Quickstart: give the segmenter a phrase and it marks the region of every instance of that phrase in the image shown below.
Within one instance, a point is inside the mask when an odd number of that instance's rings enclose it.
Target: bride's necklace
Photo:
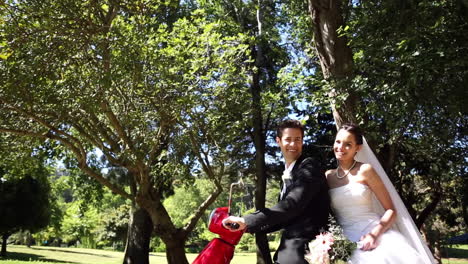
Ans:
[[[336,176],[338,179],[342,179],[346,177],[354,167],[356,163],[356,160],[354,160],[354,162],[347,172],[342,176],[339,175],[339,171],[340,167],[344,172],[344,170],[339,164],[336,170]]]

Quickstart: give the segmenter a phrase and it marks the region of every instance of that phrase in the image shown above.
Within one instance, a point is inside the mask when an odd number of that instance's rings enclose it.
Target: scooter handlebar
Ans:
[[[226,223],[225,225],[231,229],[234,230],[236,230],[241,226],[237,223]]]

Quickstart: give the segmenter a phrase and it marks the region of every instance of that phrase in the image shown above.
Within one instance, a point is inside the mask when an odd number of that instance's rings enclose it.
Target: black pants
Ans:
[[[274,255],[273,259],[276,264],[308,264],[304,257],[306,244],[310,241],[310,239],[304,238],[290,238],[286,239],[282,236],[280,244],[277,250]]]

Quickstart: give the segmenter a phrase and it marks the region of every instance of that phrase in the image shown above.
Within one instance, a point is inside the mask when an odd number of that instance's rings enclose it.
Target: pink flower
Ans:
[[[321,234],[317,235],[315,241],[318,243],[321,250],[326,251],[330,250],[332,245],[333,245],[334,239],[332,234],[330,233],[319,233]]]
[[[330,233],[322,233],[318,235],[317,235],[315,240],[309,243],[309,248],[310,252],[306,255],[306,259],[309,263],[314,264],[326,264],[330,263],[330,257],[328,252],[333,244],[334,240],[333,235]]]

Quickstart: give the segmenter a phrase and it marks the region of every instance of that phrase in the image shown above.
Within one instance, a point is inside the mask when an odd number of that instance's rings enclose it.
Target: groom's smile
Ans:
[[[297,128],[287,128],[283,130],[281,138],[277,137],[276,140],[281,149],[283,156],[287,165],[291,164],[293,161],[297,160],[302,153],[303,139],[302,131]]]

